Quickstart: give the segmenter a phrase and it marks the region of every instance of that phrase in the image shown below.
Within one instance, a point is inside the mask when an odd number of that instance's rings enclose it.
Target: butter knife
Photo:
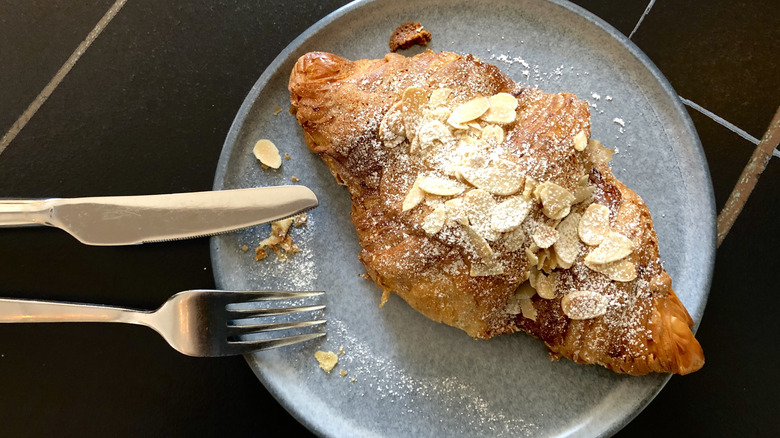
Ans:
[[[0,200],[0,227],[11,227],[44,225],[63,229],[85,244],[101,246],[130,245],[148,242],[175,240],[216,234],[283,219],[311,209],[318,205],[318,200],[311,190],[303,186],[280,186],[272,187],[158,195],[47,199],[33,200]]]

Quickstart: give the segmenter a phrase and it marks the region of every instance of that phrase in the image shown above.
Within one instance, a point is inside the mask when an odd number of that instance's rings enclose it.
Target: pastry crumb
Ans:
[[[275,116],[279,114],[282,110],[282,108],[278,106],[277,105],[274,109],[273,114]]]
[[[292,182],[300,182],[300,179],[298,177],[294,176],[292,176],[291,179]]]
[[[300,226],[306,223],[306,215],[304,213],[293,217],[271,223],[271,232],[269,236],[258,244],[256,250],[256,261],[266,258],[268,254],[266,250],[268,247],[276,254],[278,258],[284,261],[288,261],[289,255],[300,252],[300,247],[293,242],[288,230],[293,226]]]
[[[285,159],[285,160],[289,161],[291,158],[286,152],[284,157]]]
[[[242,245],[241,248],[242,251],[247,252],[249,248],[247,245]]]
[[[342,346],[340,346],[338,354],[341,355],[345,354],[344,347]]]
[[[319,367],[329,374],[338,363],[338,358],[336,354],[332,352],[326,351],[315,351],[315,357],[319,363]]]
[[[432,34],[428,31],[424,29],[420,22],[412,22],[411,21],[402,24],[394,31],[389,40],[389,47],[392,53],[400,49],[406,49],[415,45],[425,46],[432,40]]]
[[[340,376],[343,377],[344,377],[348,374],[346,370],[342,369],[341,371],[340,369]]]

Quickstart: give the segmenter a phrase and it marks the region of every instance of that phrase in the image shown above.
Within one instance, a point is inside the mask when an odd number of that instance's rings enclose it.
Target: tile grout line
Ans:
[[[717,245],[720,246],[738,217],[752,192],[760,176],[769,162],[780,140],[780,107],[779,107],[762,139],[756,147],[750,159],[741,174],[724,207],[718,215],[717,220]]]
[[[655,0],[650,0],[645,10],[639,19],[634,28],[629,35],[628,38],[631,39],[645,18],[649,13],[653,6],[655,2]]]
[[[678,95],[678,96],[684,104],[696,110],[722,126],[730,130],[746,140],[757,146],[760,142],[759,140],[740,128],[692,101]],[[774,149],[771,155],[780,158],[780,150]]]
[[[78,46],[45,87],[41,91],[14,123],[8,131],[0,139],[0,155],[14,139],[51,95],[80,58],[124,5],[127,0],[116,0],[104,15],[86,37]]]

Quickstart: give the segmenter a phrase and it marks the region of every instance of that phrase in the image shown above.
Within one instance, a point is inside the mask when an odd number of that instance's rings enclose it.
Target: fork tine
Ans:
[[[312,321],[287,322],[281,323],[251,324],[242,325],[228,324],[228,336],[235,336],[256,333],[260,333],[294,328],[309,327],[324,324],[326,320],[316,320]]]
[[[261,300],[272,300],[295,299],[318,296],[324,294],[324,291],[222,291],[226,294],[229,294],[231,299],[236,300],[231,304],[235,304],[243,302],[251,302]]]
[[[228,344],[236,349],[236,354],[242,354],[254,351],[259,351],[286,346],[314,339],[325,336],[325,332],[318,332],[289,337],[270,339],[246,341],[228,341]]]
[[[241,319],[259,316],[270,316],[285,315],[303,312],[308,312],[321,310],[325,308],[325,305],[316,305],[312,306],[307,306],[283,308],[262,308],[256,309],[252,308],[246,309],[229,309],[228,313],[236,317],[235,319]]]

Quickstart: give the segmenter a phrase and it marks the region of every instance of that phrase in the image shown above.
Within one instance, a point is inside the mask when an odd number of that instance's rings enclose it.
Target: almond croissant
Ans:
[[[671,288],[671,280],[661,265],[650,213],[639,196],[615,179],[608,165],[612,153],[590,138],[589,104],[568,93],[550,94],[516,84],[495,67],[472,56],[428,51],[411,58],[389,53],[384,59],[351,61],[328,53],[312,52],[299,58],[288,81],[292,104],[309,148],[323,159],[339,183],[346,186],[352,198],[352,217],[362,249],[360,256],[369,276],[384,291],[383,304],[392,291],[429,318],[460,328],[476,339],[522,330],[544,341],[554,357],[566,357],[576,362],[600,364],[614,371],[636,375],[657,372],[686,374],[700,369],[704,362],[702,349],[690,329],[694,322]]]

